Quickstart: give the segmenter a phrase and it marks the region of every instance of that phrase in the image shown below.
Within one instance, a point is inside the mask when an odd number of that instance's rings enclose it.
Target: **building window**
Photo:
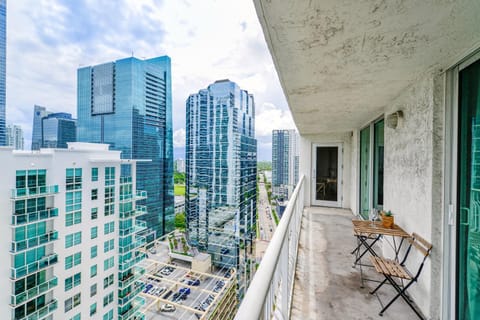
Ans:
[[[81,313],[77,313],[76,315],[69,319],[72,320],[81,320]]]
[[[80,264],[81,264],[81,252],[78,252],[74,254],[66,257],[65,258],[65,270],[67,270],[71,268]]]
[[[105,223],[104,226],[104,234],[106,235],[110,233],[114,232],[114,223],[113,221],[111,222]]]
[[[104,271],[105,271],[113,267],[114,265],[114,257],[110,257],[110,258],[104,260]]]
[[[67,168],[66,171],[66,190],[68,191],[81,189],[82,185],[82,169],[80,168]]]
[[[113,301],[113,292],[109,293],[108,295],[104,296],[103,300],[103,304],[104,308],[106,306]]]
[[[72,297],[65,300],[64,304],[65,308],[65,312],[67,312],[69,311],[80,304],[81,302],[81,293],[78,293]]]
[[[110,310],[106,313],[103,316],[103,320],[113,320],[113,310],[114,309]]]
[[[66,213],[66,217],[65,224],[67,227],[72,225],[81,223],[82,196],[82,191],[72,191],[70,192],[66,192],[66,208],[65,206]]]
[[[90,272],[90,276],[91,278],[96,276],[97,274],[97,266],[96,264],[92,266],[91,265]]]
[[[78,273],[70,277],[65,279],[65,291],[68,291],[77,286],[81,284],[81,272]]]
[[[96,295],[97,293],[97,285],[96,283],[90,286],[90,297],[92,297]]]
[[[92,227],[91,230],[91,239],[93,239],[97,238],[98,234],[98,227],[94,226],[96,227]]]
[[[109,287],[109,286],[113,284],[114,280],[114,275],[112,274],[104,278],[103,283],[104,281],[103,286],[104,290],[105,289]]]
[[[66,235],[65,240],[65,248],[69,248],[73,246],[81,244],[81,232],[77,232],[72,234]]]
[[[98,208],[94,207],[96,208],[92,208],[91,211],[91,220],[94,220],[98,218]]]
[[[95,246],[92,246],[91,249],[91,257],[92,259],[96,257],[97,255],[98,248],[96,244]]]
[[[98,168],[91,168],[91,177],[92,175],[91,180],[92,182],[97,181],[98,181]]]
[[[108,240],[104,242],[104,253],[108,253],[107,252],[114,249],[114,239],[110,239],[112,240]]]
[[[97,200],[98,198],[98,189],[92,189],[91,192],[91,200]]]
[[[96,314],[97,310],[97,303],[93,303],[90,307],[90,316],[94,316],[92,315]]]

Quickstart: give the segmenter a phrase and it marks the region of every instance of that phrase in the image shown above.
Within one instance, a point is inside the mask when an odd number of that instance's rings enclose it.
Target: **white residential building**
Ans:
[[[20,125],[7,125],[7,132],[6,137],[7,141],[6,145],[9,146],[14,147],[15,150],[23,150],[24,148],[24,140],[23,131]]]
[[[145,243],[141,233],[146,231],[144,223],[136,220],[136,216],[146,213],[145,207],[134,204],[136,200],[147,198],[145,192],[135,192],[136,180],[121,174],[123,170],[135,177],[136,162],[131,160],[120,160],[120,151],[109,151],[107,144],[69,143],[67,149],[42,149],[36,152],[25,152],[13,151],[9,148],[0,148],[0,162],[2,166],[2,183],[0,187],[0,206],[3,219],[0,223],[0,233],[4,235],[1,249],[0,284],[0,313],[4,319],[138,319],[143,299],[136,295],[144,288],[136,281],[143,272],[135,265],[145,257],[137,249]]]

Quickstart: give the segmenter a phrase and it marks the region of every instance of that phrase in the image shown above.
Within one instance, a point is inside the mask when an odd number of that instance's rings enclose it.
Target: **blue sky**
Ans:
[[[256,106],[256,132],[259,160],[269,160],[271,156],[271,130],[295,128],[257,18],[252,1],[248,0],[203,0],[199,1],[167,0],[7,0],[7,123],[21,125],[24,130],[26,145],[30,146],[33,104],[45,106],[54,111],[65,111],[76,115],[76,69],[81,66],[93,65],[134,55],[139,58],[148,58],[168,54],[172,60],[173,112],[174,142],[177,154],[181,154],[185,135],[185,101],[190,93],[194,93],[218,79],[230,79],[255,96]]]

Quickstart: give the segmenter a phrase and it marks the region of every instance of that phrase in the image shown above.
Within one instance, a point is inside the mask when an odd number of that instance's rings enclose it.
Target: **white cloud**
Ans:
[[[272,130],[277,129],[296,129],[293,120],[289,111],[283,110],[270,103],[264,103],[261,108],[257,108],[256,113],[256,122],[255,126],[256,132],[256,136],[259,138],[267,136],[271,136]]]
[[[120,4],[105,0],[89,1],[51,0],[8,1],[7,16],[7,122],[23,124],[26,139],[30,137],[33,109],[34,104],[44,105],[56,111],[65,111],[76,115],[76,69],[81,65],[92,65],[130,56],[133,51],[135,56],[148,58],[167,54],[172,58],[173,116],[173,128],[176,147],[182,145],[182,130],[185,126],[185,101],[189,95],[205,88],[215,80],[229,78],[254,95],[257,108],[256,131],[259,140],[267,140],[273,129],[282,129],[287,126],[293,127],[285,99],[274,68],[252,1],[224,0],[181,1],[177,0],[157,1],[153,0],[125,1]],[[263,153],[268,154],[267,148]]]
[[[175,148],[180,148],[185,146],[186,134],[186,132],[184,128],[180,128],[180,129],[175,130],[173,134],[173,144]]]

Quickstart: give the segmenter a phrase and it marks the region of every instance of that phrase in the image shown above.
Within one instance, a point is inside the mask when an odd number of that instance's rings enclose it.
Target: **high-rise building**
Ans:
[[[6,0],[0,0],[0,146],[6,146],[6,10],[7,12]]]
[[[168,56],[142,60],[132,57],[98,65],[85,67],[78,69],[78,94],[77,98],[78,116],[78,141],[110,144],[110,149],[122,151],[122,159],[144,159],[150,161],[138,163],[136,175],[138,188],[148,191],[149,196],[145,203],[149,213],[141,218],[146,221],[148,228],[155,231],[157,238],[174,229],[173,161],[172,129],[171,62]]]
[[[176,160],[175,161],[175,171],[181,173],[185,173],[185,160],[183,159],[178,159]]]
[[[24,140],[23,131],[20,125],[7,125],[7,141],[6,145],[9,146],[14,147],[15,150],[23,150],[24,148]]]
[[[136,191],[135,177],[120,177],[121,167],[128,166],[133,174],[137,162],[122,160],[118,151],[108,151],[108,145],[77,143],[69,143],[68,149],[43,149],[36,153],[0,149],[0,161],[2,165],[2,183],[0,187],[0,207],[2,211],[0,229],[5,250],[1,251],[0,280],[1,294],[0,313],[3,319],[135,319],[141,319],[139,309],[143,300],[138,294],[143,288],[143,284],[135,281],[143,274],[139,264],[146,256],[138,250],[145,243],[145,238],[138,234],[146,230],[145,222],[135,220],[137,216],[145,213],[145,207],[136,204],[136,200],[146,198],[146,193]]]
[[[237,84],[228,80],[219,80],[195,94],[190,95],[186,103],[186,211],[189,243],[212,255],[212,262],[217,266],[226,268],[233,267],[238,269],[239,294],[242,295],[248,284],[254,266],[252,241],[255,237],[254,224],[256,220],[256,192],[257,148],[254,130],[255,109],[253,96],[246,91],[239,88]]]
[[[295,130],[273,130],[272,135],[272,188],[273,194],[282,198],[285,200],[289,198],[299,178],[298,173],[299,159],[298,136]]]
[[[34,109],[32,135],[31,150],[37,150],[41,148],[67,148],[67,142],[76,142],[76,120],[72,118],[72,114],[62,112],[54,113],[41,106],[35,105]]]

